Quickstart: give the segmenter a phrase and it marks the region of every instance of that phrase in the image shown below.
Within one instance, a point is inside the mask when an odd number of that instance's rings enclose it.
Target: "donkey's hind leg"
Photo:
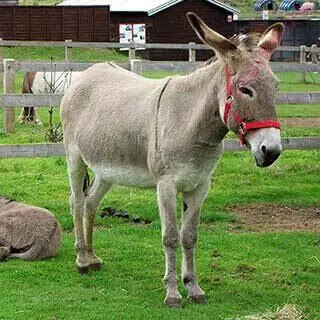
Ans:
[[[164,281],[166,292],[165,304],[171,307],[180,307],[182,300],[181,296],[178,290],[178,285],[176,271],[176,250],[179,244],[179,236],[176,209],[176,196],[177,192],[175,183],[170,177],[163,177],[157,184],[158,204],[161,218],[162,236],[162,240],[165,252],[166,266]]]
[[[200,186],[192,192],[184,193],[184,206],[183,221],[181,231],[181,237],[183,257],[182,266],[182,280],[188,292],[188,302],[204,304],[206,302],[204,293],[198,284],[195,271],[194,249],[197,239],[198,228],[200,220],[200,209],[209,187],[210,181]]]
[[[0,262],[5,260],[10,254],[10,244],[7,239],[3,237],[0,234]],[[1,232],[5,231],[3,229],[2,231],[0,227],[0,232]]]
[[[6,260],[6,259],[10,254],[10,248],[5,246],[0,246],[0,262]]]
[[[80,154],[76,151],[72,150],[71,152],[67,150],[68,171],[70,186],[71,189],[70,204],[71,213],[73,217],[75,230],[75,247],[77,255],[76,264],[77,268],[80,273],[84,273],[88,272],[88,267],[87,254],[84,235],[83,222],[85,196],[83,188],[87,173],[87,169],[85,164],[82,159]]]
[[[113,183],[109,183],[103,180],[100,176],[96,175],[93,183],[91,186],[85,201],[84,220],[84,230],[85,240],[87,252],[87,258],[88,268],[91,270],[97,270],[101,268],[102,262],[99,258],[95,256],[93,248],[93,239],[92,241],[94,219],[96,211],[99,206],[101,200],[111,187]]]

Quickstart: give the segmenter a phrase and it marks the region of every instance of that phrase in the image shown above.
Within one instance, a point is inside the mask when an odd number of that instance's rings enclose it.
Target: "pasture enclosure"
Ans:
[[[13,320],[20,318],[27,320],[58,319],[150,319],[238,319],[250,314],[260,314],[288,303],[298,304],[311,320],[317,320],[320,312],[318,301],[319,293],[319,234],[309,232],[279,232],[255,233],[243,226],[231,209],[225,209],[231,204],[264,202],[280,204],[290,212],[296,206],[301,207],[301,215],[305,206],[319,206],[319,150],[304,150],[285,152],[279,163],[267,170],[253,168],[251,156],[247,153],[225,153],[218,168],[214,181],[214,188],[209,194],[203,210],[201,229],[197,254],[202,257],[198,263],[199,278],[208,296],[208,306],[190,305],[180,310],[169,310],[162,307],[163,292],[161,287],[162,265],[160,239],[160,225],[153,192],[116,187],[103,205],[126,209],[130,214],[151,220],[151,224],[145,225],[114,218],[97,216],[96,242],[99,254],[104,257],[106,264],[101,272],[80,277],[74,270],[72,253],[73,247],[72,220],[68,211],[69,190],[64,159],[54,156],[65,153],[61,144],[1,145],[0,167],[1,171],[0,187],[2,192],[18,199],[47,208],[54,212],[65,231],[63,235],[63,244],[56,258],[30,264],[13,261],[0,265],[0,286],[2,290],[2,298],[0,302],[0,319]],[[313,148],[319,149],[318,137],[307,139],[313,143]],[[295,140],[305,149],[304,138]],[[232,140],[230,145],[239,148],[238,141]],[[22,95],[20,99],[29,99],[31,105],[32,97]],[[24,159],[9,158],[11,153],[15,158],[23,155]],[[21,68],[31,68],[32,62],[29,66],[21,64]],[[56,104],[58,100],[49,100],[51,105]],[[294,139],[283,139],[283,144]],[[168,64],[175,68],[175,64]]]
[[[0,104],[4,109],[4,117],[3,126],[5,131],[10,132],[14,132],[14,123],[13,106],[26,107],[42,107],[59,106],[62,95],[53,94],[27,95],[14,94],[13,92],[15,73],[19,71],[42,71],[51,72],[54,65],[54,71],[81,71],[86,69],[94,63],[76,62],[72,61],[72,47],[91,48],[122,48],[127,47],[129,51],[128,55],[129,61],[125,63],[118,63],[120,66],[139,74],[146,72],[159,72],[167,71],[181,73],[192,72],[203,63],[196,61],[196,50],[208,49],[206,45],[201,45],[193,43],[185,44],[140,44],[133,43],[129,44],[107,43],[80,43],[70,41],[60,42],[32,42],[10,41],[0,41],[0,46],[18,46],[22,45],[35,46],[56,46],[65,48],[65,63],[61,62],[52,64],[52,62],[26,61],[17,61],[6,59],[4,63],[4,93],[0,98]],[[320,65],[306,63],[306,54],[312,50],[304,46],[299,47],[281,47],[277,49],[283,51],[300,52],[300,63],[270,62],[271,67],[274,72],[300,72],[302,81],[304,80],[307,72],[320,72]],[[189,51],[189,61],[162,61],[154,62],[136,59],[136,49],[141,47],[146,48],[177,49]],[[320,92],[292,92],[288,93],[280,92],[277,97],[277,104],[320,104]],[[297,142],[293,140],[287,139],[284,145],[289,148],[320,148],[320,139],[312,138],[310,139]],[[57,147],[57,152],[61,152],[60,147]]]

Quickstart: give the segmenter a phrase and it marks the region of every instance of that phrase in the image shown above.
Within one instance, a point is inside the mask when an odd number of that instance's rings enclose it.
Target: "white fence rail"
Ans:
[[[0,145],[0,158],[33,157],[43,157],[60,156],[64,156],[65,152],[64,147],[62,143],[39,143],[40,144],[4,145]],[[306,138],[286,138],[282,139],[282,143],[284,150],[316,149],[320,149],[320,137],[310,137]],[[223,141],[223,147],[225,152],[242,151],[248,151],[249,149],[242,146],[238,140],[232,139],[227,139]]]
[[[14,94],[14,85],[15,73],[19,71],[48,71],[46,72],[70,70],[77,71],[85,70],[94,63],[74,62],[69,61],[56,63],[33,61],[16,61],[12,59],[4,59],[4,94],[0,96],[0,104],[3,108],[4,130],[8,132],[14,132],[14,112],[13,110],[15,106],[24,107],[38,107],[59,106],[62,96],[61,94]],[[58,156],[64,154],[63,146],[60,144],[38,144],[34,145],[10,145],[0,146],[0,157]],[[184,72],[191,72],[200,66],[201,62],[154,62],[137,60],[133,59],[126,63],[118,63],[120,66],[138,73],[146,71],[161,71]],[[308,93],[279,93],[277,97],[277,104],[320,104],[320,92],[310,92]],[[296,138],[284,139],[282,142],[285,149],[320,149],[320,137],[313,137],[311,138]],[[271,63],[271,67],[273,71],[287,72],[294,71],[298,72],[315,71],[320,71],[320,65],[314,65],[294,63]],[[224,145],[225,151],[239,151],[244,150],[239,144],[237,140],[225,140]],[[5,41],[0,42],[0,48]],[[203,45],[195,45],[199,46],[203,49]],[[39,43],[37,42],[32,44],[35,45]]]
[[[75,71],[82,71],[88,68],[94,64],[93,62],[55,62],[55,63],[44,61],[31,61],[15,60],[10,67],[16,72],[21,71],[26,72],[30,71],[34,72],[41,71],[49,72],[70,70]],[[116,64],[128,70],[130,69],[130,63],[141,64],[142,72],[152,71],[185,72],[191,72],[202,66],[203,62],[173,61],[158,61],[136,60],[131,60],[130,62],[118,63]],[[275,72],[320,72],[320,64],[304,64],[289,62],[270,62],[271,69]]]
[[[47,108],[53,106],[58,107],[62,98],[63,94],[15,94],[9,93],[7,94],[0,95],[0,106],[4,107],[9,110],[17,107],[42,107]],[[314,92],[304,93],[298,92],[300,93],[278,93],[276,103],[280,105],[283,104],[295,105],[296,104],[320,104],[320,92]]]
[[[72,40],[58,41],[26,41],[4,40],[0,39],[0,47],[52,47],[75,48],[88,48],[111,49],[129,48],[134,49],[142,48],[147,49],[175,49],[188,50],[192,49],[197,50],[211,50],[207,45],[203,44],[197,44],[193,42],[186,44],[160,43],[144,43],[146,44],[132,42],[127,44],[114,42],[73,42]],[[300,52],[302,47],[304,47],[305,52],[315,51],[320,53],[320,49],[313,49],[313,48],[304,46],[280,46],[276,51],[281,51]]]

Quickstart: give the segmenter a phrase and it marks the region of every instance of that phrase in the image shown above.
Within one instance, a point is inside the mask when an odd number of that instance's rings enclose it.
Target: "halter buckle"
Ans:
[[[226,100],[227,101],[225,102],[230,104],[234,102],[234,98],[233,95],[228,95]]]
[[[246,145],[246,143],[245,136],[247,132],[245,128],[245,124],[246,123],[242,122],[240,123],[239,124],[239,138],[242,145]]]
[[[246,124],[243,122],[242,121],[239,125],[239,131],[243,137],[244,136],[245,136],[247,132],[245,128]]]

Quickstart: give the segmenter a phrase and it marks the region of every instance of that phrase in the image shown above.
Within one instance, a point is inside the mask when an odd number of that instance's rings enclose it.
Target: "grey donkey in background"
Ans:
[[[113,184],[142,187],[156,187],[162,227],[162,238],[165,254],[165,271],[164,282],[166,290],[165,304],[172,307],[181,306],[182,299],[178,289],[176,270],[176,248],[182,243],[182,280],[187,290],[189,302],[205,303],[205,296],[197,281],[194,254],[200,217],[200,209],[209,189],[212,174],[222,153],[222,140],[229,130],[239,133],[242,128],[235,118],[235,109],[244,121],[276,120],[275,103],[278,81],[274,76],[268,64],[270,56],[280,43],[283,32],[283,25],[278,23],[267,29],[254,49],[241,45],[237,45],[211,29],[195,13],[188,13],[189,22],[201,40],[210,46],[218,57],[217,61],[186,75],[156,80],[146,79],[110,63],[97,64],[88,69],[71,85],[62,99],[61,110],[71,192],[70,202],[75,228],[77,258],[76,263],[79,272],[84,273],[101,268],[102,262],[94,253],[92,239],[94,216],[101,200]],[[282,151],[279,127],[263,127],[243,133],[246,145],[250,148],[258,166],[263,167],[271,165],[278,157]],[[176,210],[176,197],[178,192],[183,194],[184,208],[181,231],[179,231]],[[234,104],[226,122],[224,118],[227,101],[231,101],[226,89],[228,80],[232,88]],[[83,186],[86,179],[87,166],[93,170],[95,178],[88,190],[84,193]],[[230,79],[226,77],[226,65],[230,71]]]
[[[9,258],[18,258],[26,260],[37,260],[55,256],[60,244],[60,239],[61,229],[55,217],[48,211],[42,208],[31,206],[11,200],[1,196],[0,199],[0,261]]]

